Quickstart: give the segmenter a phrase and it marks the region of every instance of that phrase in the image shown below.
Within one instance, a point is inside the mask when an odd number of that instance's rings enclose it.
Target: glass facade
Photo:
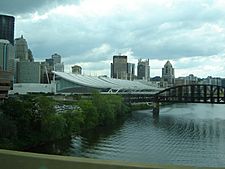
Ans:
[[[12,72],[14,71],[14,49],[13,45],[8,42],[10,41],[4,40],[0,40],[0,70]]]
[[[15,18],[13,16],[1,15],[0,16],[0,39],[8,40],[13,46],[14,44],[14,26]]]

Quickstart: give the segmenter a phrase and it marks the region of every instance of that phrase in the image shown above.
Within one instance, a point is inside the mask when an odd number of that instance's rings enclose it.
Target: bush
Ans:
[[[64,118],[66,121],[65,132],[67,136],[70,136],[72,134],[76,134],[81,132],[81,127],[83,126],[84,122],[84,115],[82,111],[80,110],[74,110],[72,111],[66,111],[62,114]]]
[[[45,96],[39,95],[34,95],[18,96],[14,98],[10,98],[1,105],[3,113],[0,116],[0,148],[16,148],[23,149],[32,146],[36,146],[50,142],[79,133],[84,129],[85,130],[96,128],[98,126],[105,126],[113,124],[117,119],[124,115],[128,112],[128,108],[123,102],[122,96],[110,95],[102,95],[98,93],[94,93],[90,99],[80,99],[77,103],[81,109],[69,110],[59,114],[55,109],[56,102],[50,98]],[[72,103],[73,105],[76,103]]]
[[[118,118],[123,116],[129,112],[129,111],[128,107],[124,104],[123,99],[121,96],[117,95],[102,95],[98,93],[94,93],[93,96],[93,103],[96,107],[99,114],[100,119],[99,120],[101,125],[109,125],[113,124],[116,120]]]
[[[11,125],[12,131],[14,131],[14,137],[15,139],[9,138],[5,136],[2,137],[13,141],[16,146],[19,147],[34,146],[46,142],[61,138],[64,136],[64,132],[66,124],[65,119],[61,116],[55,113],[54,105],[54,101],[48,97],[42,96],[30,95],[22,96],[6,100],[2,107],[4,118],[9,120],[8,124]],[[1,128],[5,127],[3,123],[0,124]]]
[[[15,122],[9,119],[3,114],[1,114],[0,117],[0,148],[6,148],[10,149],[14,147],[13,144],[13,143],[17,138],[17,130]]]
[[[84,117],[84,124],[83,128],[86,129],[90,129],[96,127],[99,123],[99,113],[98,113],[96,108],[91,100],[80,100],[78,103],[78,104],[82,110]]]
[[[42,134],[42,139],[44,142],[56,140],[64,138],[66,135],[66,133],[64,133],[66,128],[66,122],[65,118],[61,115],[57,114],[53,115],[51,115],[46,118],[42,121],[42,129],[41,136]]]

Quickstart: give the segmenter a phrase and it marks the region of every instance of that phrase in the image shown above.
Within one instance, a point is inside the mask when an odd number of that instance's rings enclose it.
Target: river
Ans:
[[[116,160],[132,162],[138,162],[160,164],[166,164],[185,165],[198,166],[225,167],[225,105],[197,104],[175,104],[161,107],[160,112],[160,116],[158,120],[153,119],[151,111],[149,110],[136,111],[123,123],[118,124],[110,128],[101,129],[78,136],[74,137],[69,143],[65,144],[63,154],[73,156],[99,159]]]

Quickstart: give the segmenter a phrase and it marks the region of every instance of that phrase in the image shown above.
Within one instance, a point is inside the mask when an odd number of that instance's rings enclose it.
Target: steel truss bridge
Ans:
[[[225,104],[225,87],[214,85],[205,85],[195,84],[193,85],[186,85],[171,87],[159,92],[155,95],[155,101],[162,102],[168,102],[189,103],[210,103],[221,104]]]
[[[124,94],[125,100],[127,102],[133,103],[142,102],[158,102],[179,103],[196,103],[225,104],[225,87],[214,85],[193,84],[191,85],[183,85],[171,87],[158,92],[153,94],[143,94],[145,93],[139,94],[131,94],[133,93]]]
[[[146,102],[152,102],[153,104],[153,118],[158,118],[159,116],[159,103],[165,102],[170,103],[196,103],[221,104],[225,104],[225,87],[214,85],[190,84],[192,85],[183,85],[171,87],[154,94],[129,94],[125,95],[125,101],[129,103]]]

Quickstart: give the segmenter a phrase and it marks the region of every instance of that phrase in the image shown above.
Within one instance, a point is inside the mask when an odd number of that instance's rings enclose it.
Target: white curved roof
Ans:
[[[159,91],[160,89],[153,86],[150,86],[142,83],[138,81],[133,81],[117,79],[110,78],[104,77],[88,76],[76,74],[61,72],[57,72],[53,71],[54,74],[64,79],[74,83],[77,84],[88,87],[104,89],[123,90],[141,91],[144,90],[155,90]]]

